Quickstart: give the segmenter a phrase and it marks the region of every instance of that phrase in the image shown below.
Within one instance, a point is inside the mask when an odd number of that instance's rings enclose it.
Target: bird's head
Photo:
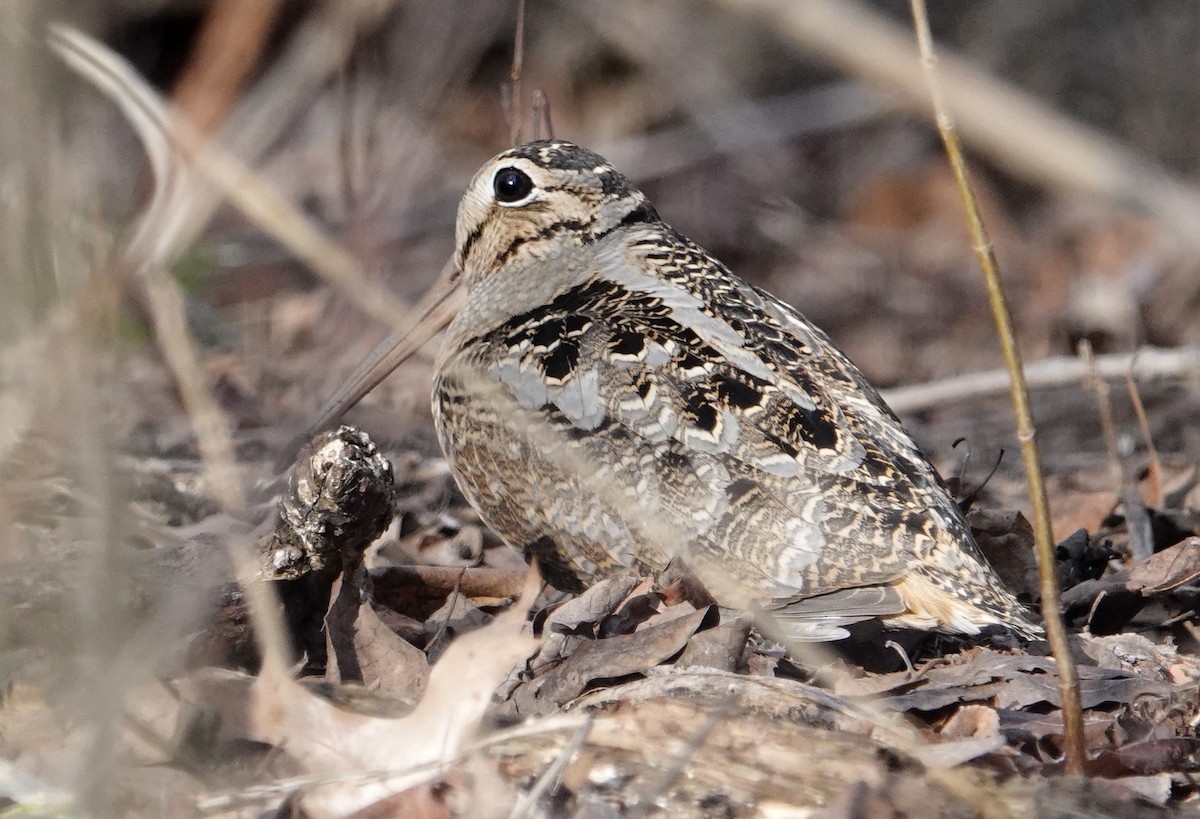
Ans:
[[[560,268],[564,259],[581,258],[576,249],[597,242],[624,225],[658,219],[645,196],[599,154],[565,141],[533,141],[501,153],[484,164],[468,186],[458,209],[454,262],[468,289],[500,270],[521,271],[549,259],[557,259],[556,268]],[[561,270],[568,277],[572,271]]]

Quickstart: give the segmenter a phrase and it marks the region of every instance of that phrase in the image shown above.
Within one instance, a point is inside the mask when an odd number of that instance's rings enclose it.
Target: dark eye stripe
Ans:
[[[584,222],[576,220],[565,220],[545,226],[530,236],[518,236],[502,251],[496,257],[493,266],[498,267],[502,265],[515,254],[520,247],[528,242],[541,240],[562,232],[577,232],[585,234],[592,221]]]
[[[463,244],[461,250],[461,260],[464,264],[470,252],[474,245],[481,237],[484,227],[489,219],[476,226],[474,230],[468,235]]]

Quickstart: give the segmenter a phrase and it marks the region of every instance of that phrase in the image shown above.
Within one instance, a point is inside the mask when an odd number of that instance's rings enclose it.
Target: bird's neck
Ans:
[[[580,254],[577,248],[562,247],[512,260],[468,285],[468,290],[463,306],[446,330],[442,356],[470,339],[485,335],[516,316],[522,315],[548,303],[564,293],[583,284],[600,273],[594,254]]]

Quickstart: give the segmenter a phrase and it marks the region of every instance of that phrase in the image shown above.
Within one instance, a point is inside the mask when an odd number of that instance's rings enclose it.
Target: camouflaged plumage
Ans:
[[[875,617],[888,624],[971,634],[993,623],[1032,637],[1040,632],[986,563],[940,478],[875,390],[825,335],[789,306],[740,280],[709,254],[662,222],[643,194],[599,156],[568,142],[534,142],[501,154],[481,168],[459,206],[456,263],[467,289],[465,306],[452,323],[438,363],[432,402],[438,433],[456,479],[485,521],[509,544],[536,558],[548,580],[569,591],[618,571],[655,572],[679,554],[719,600],[734,607],[771,611],[791,637],[816,640],[843,638],[845,625]],[[492,190],[498,171],[527,175],[531,192],[516,203],[499,201]]]

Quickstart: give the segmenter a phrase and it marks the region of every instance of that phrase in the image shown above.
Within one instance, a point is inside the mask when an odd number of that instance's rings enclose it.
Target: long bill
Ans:
[[[465,288],[459,286],[458,273],[451,258],[443,268],[435,282],[413,308],[413,313],[418,317],[408,329],[390,335],[381,341],[356,368],[306,426],[303,436],[304,441],[338,421],[344,413],[353,407],[369,392],[448,324],[461,307],[465,294]],[[297,447],[289,447],[293,452]]]

